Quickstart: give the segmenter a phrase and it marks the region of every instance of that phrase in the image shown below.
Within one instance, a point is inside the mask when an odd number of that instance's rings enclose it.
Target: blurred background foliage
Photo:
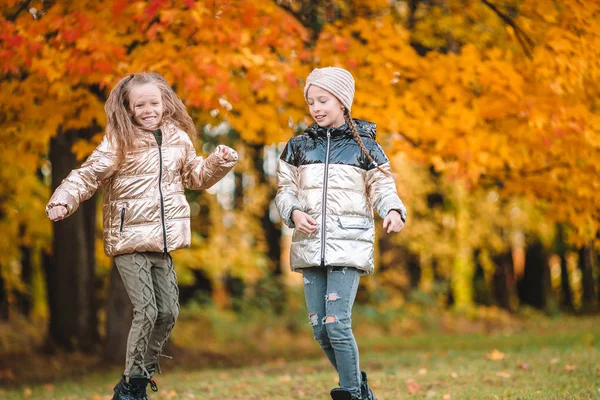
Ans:
[[[436,329],[464,331],[516,327],[520,316],[597,313],[600,305],[599,229],[600,179],[600,113],[600,4],[592,1],[512,0],[269,0],[31,1],[3,0],[0,18],[0,164],[0,318],[8,329],[0,351],[11,352],[37,347],[100,354],[108,361],[119,361],[130,321],[130,307],[117,272],[102,251],[100,192],[68,220],[52,225],[43,210],[51,192],[100,142],[105,121],[103,105],[112,86],[125,74],[141,71],[161,72],[183,99],[199,129],[196,149],[205,156],[220,142],[236,148],[242,158],[235,170],[208,192],[187,192],[192,211],[193,247],[173,253],[181,288],[182,316],[174,335],[176,345],[188,348],[201,341],[206,349],[262,348],[306,329],[300,275],[289,273],[290,231],[282,225],[274,206],[276,162],[285,142],[311,123],[302,93],[305,76],[315,67],[340,66],[351,70],[357,83],[353,114],[378,123],[378,139],[391,159],[399,193],[409,209],[408,223],[400,235],[377,234],[377,273],[361,281],[356,318],[370,322],[364,333],[401,335]],[[296,340],[298,351],[316,351],[306,332],[307,346]]]

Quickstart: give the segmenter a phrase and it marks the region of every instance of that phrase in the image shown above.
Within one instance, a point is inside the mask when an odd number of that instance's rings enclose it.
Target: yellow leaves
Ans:
[[[556,22],[559,16],[559,12],[556,7],[555,3],[551,0],[535,0],[529,2],[527,6],[529,12],[533,12],[547,22],[551,23]]]
[[[493,96],[484,96],[475,100],[474,104],[479,116],[485,120],[493,120],[502,118],[506,116],[510,113],[515,113],[515,104],[511,102],[506,98]]]
[[[79,139],[72,145],[72,150],[76,157],[79,161],[83,161],[86,157],[90,155],[100,142],[102,138],[103,134],[96,134],[91,141]]]
[[[496,349],[493,349],[490,353],[486,354],[485,358],[492,361],[496,361],[503,360],[507,358],[507,355]]]

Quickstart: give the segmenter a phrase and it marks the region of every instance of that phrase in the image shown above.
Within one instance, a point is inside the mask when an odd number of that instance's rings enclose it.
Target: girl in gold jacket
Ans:
[[[153,390],[157,388],[151,378],[158,365],[158,359],[178,316],[179,309],[177,281],[170,252],[190,245],[190,208],[184,193],[185,188],[199,190],[209,188],[227,174],[237,161],[237,153],[229,147],[220,146],[205,159],[196,155],[191,139],[196,133],[196,129],[181,100],[160,75],[153,73],[138,73],[123,78],[111,92],[105,106],[107,120],[106,133],[101,143],[81,166],[71,172],[54,192],[46,208],[48,217],[54,221],[64,219],[76,211],[80,203],[90,198],[101,185],[104,189],[103,202],[104,249],[107,255],[113,257],[134,308],[133,320],[128,339],[125,370],[122,379],[115,387],[114,399],[146,398],[146,385],[151,382]]]

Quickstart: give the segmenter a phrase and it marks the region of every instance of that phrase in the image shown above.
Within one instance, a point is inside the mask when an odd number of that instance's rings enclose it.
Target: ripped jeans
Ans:
[[[359,351],[351,328],[351,313],[358,287],[360,276],[359,271],[354,268],[338,267],[317,268],[303,268],[304,286],[305,296],[311,325],[313,329],[314,337],[318,342],[331,363],[336,369],[339,375],[340,386],[349,391],[355,396],[360,397],[361,374],[359,366]]]

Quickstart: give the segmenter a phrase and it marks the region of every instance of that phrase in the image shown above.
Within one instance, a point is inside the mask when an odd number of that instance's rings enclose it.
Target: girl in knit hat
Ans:
[[[313,70],[306,80],[304,95],[314,122],[302,135],[292,138],[287,144],[278,163],[278,190],[275,202],[283,221],[291,228],[295,228],[291,248],[291,268],[303,274],[305,294],[309,317],[315,338],[339,374],[340,387],[330,391],[333,400],[375,400],[374,395],[368,386],[366,374],[360,370],[358,349],[351,329],[351,312],[361,275],[373,273],[374,227],[373,207],[383,219],[383,226],[388,233],[401,231],[406,219],[406,210],[397,193],[387,156],[375,140],[376,128],[375,123],[351,118],[350,114],[354,93],[354,79],[349,72],[341,68],[329,67]]]

